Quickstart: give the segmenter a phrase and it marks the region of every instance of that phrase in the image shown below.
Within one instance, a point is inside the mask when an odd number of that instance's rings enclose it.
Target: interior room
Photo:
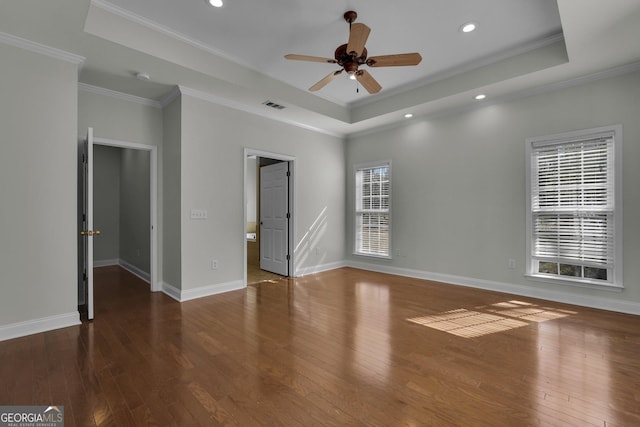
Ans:
[[[152,2],[148,0],[24,0],[0,2],[0,377],[0,404],[52,409],[70,425],[640,425],[640,223],[640,166],[640,1],[632,0],[355,1],[294,4],[251,0]]]

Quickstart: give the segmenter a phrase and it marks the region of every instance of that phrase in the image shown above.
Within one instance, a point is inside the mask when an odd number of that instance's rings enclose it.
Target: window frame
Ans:
[[[622,184],[622,125],[614,125],[602,127],[531,138],[527,138],[526,143],[526,263],[525,276],[532,280],[558,284],[616,291],[624,289],[622,272],[623,251]],[[534,176],[535,168],[533,155],[539,147],[558,145],[565,145],[599,138],[597,137],[613,138],[612,153],[613,172],[612,176],[613,184],[613,210],[612,214],[613,226],[613,266],[609,269],[611,273],[607,280],[592,279],[581,277],[575,277],[534,271],[539,264],[534,255],[535,238],[534,237],[533,186],[536,181]],[[577,211],[573,211],[577,217]]]
[[[353,255],[381,259],[392,259],[392,164],[391,160],[384,160],[375,162],[363,163],[354,165],[354,170],[353,174],[354,182],[354,196],[353,200],[354,204],[354,218],[353,251]],[[387,166],[389,179],[388,206],[386,213],[388,217],[388,254],[382,254],[370,253],[360,251],[358,246],[359,222],[359,217],[364,211],[359,208],[359,201],[358,174],[360,171],[378,168]]]

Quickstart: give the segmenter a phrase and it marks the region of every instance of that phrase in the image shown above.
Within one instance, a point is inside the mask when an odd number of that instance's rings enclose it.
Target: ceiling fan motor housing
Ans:
[[[308,89],[313,92],[323,88],[344,70],[352,77],[356,78],[370,94],[377,93],[383,88],[366,70],[359,70],[360,65],[366,65],[372,67],[383,67],[416,65],[423,59],[418,52],[412,53],[375,56],[368,59],[365,45],[371,29],[364,24],[359,23],[353,24],[358,14],[354,11],[346,11],[343,17],[349,25],[349,36],[348,43],[338,46],[334,53],[334,59],[306,55],[286,54],[285,59],[327,63],[337,63],[342,69],[331,73]]]
[[[366,63],[367,55],[367,51],[365,47],[363,50],[362,55],[358,57],[353,54],[349,54],[347,51],[347,44],[343,44],[338,47],[335,52],[334,56],[336,61],[339,65],[344,67],[345,71],[349,73],[353,72],[357,70],[359,66]]]

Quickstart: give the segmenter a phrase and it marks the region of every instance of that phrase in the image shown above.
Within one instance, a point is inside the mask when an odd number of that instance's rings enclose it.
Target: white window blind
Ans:
[[[532,141],[530,149],[530,230],[530,275],[557,277],[565,280],[603,284],[613,284],[616,265],[616,243],[615,141],[613,131],[576,139],[555,141]]]
[[[356,254],[386,257],[390,257],[390,194],[391,188],[390,163],[386,163],[356,167],[356,205],[355,250]]]

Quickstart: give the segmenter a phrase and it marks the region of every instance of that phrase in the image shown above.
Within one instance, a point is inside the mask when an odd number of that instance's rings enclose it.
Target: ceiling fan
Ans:
[[[367,57],[367,51],[365,45],[371,29],[362,23],[354,23],[358,14],[354,11],[348,11],[344,13],[344,20],[349,23],[350,31],[348,43],[341,45],[335,50],[334,59],[303,55],[291,54],[285,55],[285,59],[337,64],[343,68],[331,73],[309,88],[309,91],[317,91],[325,86],[344,71],[361,84],[371,94],[378,93],[383,87],[365,70],[361,70],[358,66],[365,65],[372,67],[411,66],[419,64],[423,57],[418,53],[409,53]]]

